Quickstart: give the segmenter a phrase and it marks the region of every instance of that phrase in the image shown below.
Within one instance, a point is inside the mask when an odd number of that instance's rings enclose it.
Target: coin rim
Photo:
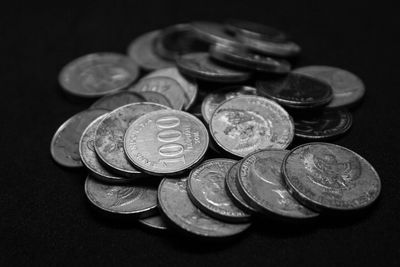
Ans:
[[[109,109],[103,107],[99,107],[95,106],[100,104],[98,103],[103,103],[106,101],[110,101],[109,99],[112,99],[113,96],[121,94],[130,94],[134,95],[140,99],[141,99],[141,101],[133,102],[130,103],[146,102],[145,101],[144,97],[143,97],[136,92],[128,91],[122,90],[124,91],[120,91],[110,94],[108,94],[98,99],[90,105],[89,109],[105,109],[111,111],[117,108],[119,108],[118,107],[109,110]],[[105,101],[105,97],[109,97],[110,98],[106,100]],[[129,102],[128,104],[130,104]]]

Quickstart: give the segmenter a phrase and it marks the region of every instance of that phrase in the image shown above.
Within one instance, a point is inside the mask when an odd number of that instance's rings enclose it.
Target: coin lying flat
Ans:
[[[319,140],[332,138],[343,134],[349,130],[352,124],[352,115],[346,110],[329,109],[325,109],[319,113],[313,113],[310,115],[294,119],[295,129],[295,136],[301,138]]]
[[[131,163],[145,172],[158,176],[167,175],[174,175],[182,172],[198,163],[203,157],[208,147],[209,139],[207,130],[200,120],[188,113],[176,110],[169,109],[167,110],[160,110],[143,115],[134,122],[132,124],[126,132],[124,140],[124,146],[126,155]]]
[[[145,100],[145,102],[150,102],[160,104],[168,107],[173,108],[172,104],[171,103],[166,96],[162,94],[155,91],[144,91],[142,92],[138,92],[138,94],[142,96]]]
[[[212,115],[215,110],[220,104],[226,100],[242,95],[256,95],[258,91],[254,88],[249,86],[229,86],[231,87],[226,87],[218,90],[218,92],[209,94],[205,97],[202,103],[201,110],[202,115],[205,122],[209,123]]]
[[[240,233],[247,229],[250,225],[249,223],[241,224],[236,224],[226,223],[212,218],[204,213],[195,206],[193,204],[189,198],[187,191],[187,179],[175,180],[177,179],[164,179],[161,183],[158,190],[158,197],[160,206],[163,212],[169,220],[179,227],[187,232],[204,237],[226,237],[235,235]]]
[[[123,176],[133,177],[144,176],[141,172],[135,169],[128,161],[125,155],[123,147],[123,141],[124,135],[130,124],[143,115],[152,111],[164,109],[167,109],[167,107],[154,103],[143,102],[141,103],[134,103],[123,106],[110,112],[100,123],[96,131],[95,148],[97,154],[102,163],[114,171]]]
[[[249,37],[245,35],[240,34],[236,36],[239,41],[244,44],[247,48],[256,52],[268,55],[282,57],[289,57],[297,55],[301,52],[301,47],[297,44],[291,41],[279,42],[273,42],[265,40],[261,40],[256,38]]]
[[[51,141],[50,150],[52,156],[55,161],[59,164],[66,167],[82,167],[83,165],[79,152],[79,141],[83,132],[90,123],[98,117],[108,112],[107,110],[99,109],[93,109],[89,110],[85,110],[73,116],[63,123],[58,129],[54,135]]]
[[[136,93],[132,92],[122,91],[123,92],[119,92],[112,94],[104,96],[92,104],[90,108],[98,108],[110,110],[110,111],[127,104],[138,102],[144,102],[145,100],[142,96]]]
[[[89,176],[85,180],[85,192],[87,197],[91,203],[102,210],[116,214],[127,214],[143,218],[156,213],[157,209],[157,189],[149,186],[137,185],[114,185],[101,182]]]
[[[211,44],[217,43],[221,44],[230,45],[235,45],[240,44],[238,40],[232,35],[229,34],[226,30],[225,26],[222,24],[213,22],[201,21],[195,21],[197,22],[192,22],[190,25],[192,26],[194,31],[199,35],[199,37],[208,42]]]
[[[59,82],[64,90],[71,94],[82,97],[98,97],[121,90],[129,86],[138,77],[139,71],[137,64],[127,56],[111,53],[98,53],[94,54],[90,54],[79,58],[66,65],[62,70],[59,77]]]
[[[318,214],[308,209],[296,201],[290,194],[285,187],[283,179],[281,175],[281,168],[283,160],[289,151],[285,150],[262,150],[254,153],[245,158],[241,163],[238,177],[239,187],[243,197],[256,209],[266,214],[271,215],[273,214],[286,217],[299,219],[316,217]]]
[[[157,37],[158,37],[160,33],[159,29],[155,31],[149,32],[142,35],[137,38],[129,45],[128,49],[128,53],[129,57],[133,59],[140,67],[148,71],[165,68],[172,67],[175,65],[174,62],[166,60],[157,55],[154,50],[154,44]]]
[[[269,148],[270,149],[285,149],[291,142],[294,135],[294,126],[291,118],[287,112],[278,104],[265,98],[257,96],[241,96],[227,100],[217,107],[211,118],[209,125],[211,134],[213,138],[220,147],[226,151],[236,156],[243,157],[257,150]]]
[[[159,213],[158,211],[156,214],[146,218],[140,219],[139,222],[140,223],[150,228],[158,230],[167,230],[168,228],[168,227],[165,221]]]
[[[373,167],[363,157],[348,149],[337,145],[326,143],[309,143],[297,147],[290,152],[283,161],[282,170],[287,185],[292,195],[300,202],[307,206],[316,210],[351,210],[360,209],[368,206],[374,202],[380,194],[381,184],[379,176]]]
[[[314,77],[314,78],[322,80],[330,84],[333,90],[333,98],[331,102],[327,105],[327,108],[333,108],[347,106],[352,104],[358,101],[362,98],[365,93],[365,87],[361,79],[352,73],[348,71],[338,68],[327,66],[306,66],[294,70],[294,72]]]

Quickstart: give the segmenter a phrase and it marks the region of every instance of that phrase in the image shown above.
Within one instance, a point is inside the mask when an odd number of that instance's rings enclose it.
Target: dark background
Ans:
[[[1,143],[0,186],[0,265],[64,265],[81,264],[142,266],[146,265],[227,266],[345,266],[400,266],[400,240],[399,147],[398,143],[400,106],[398,96],[400,72],[398,59],[400,25],[396,7],[381,1],[242,1],[144,1],[136,1],[71,3],[63,0],[53,6],[15,1],[13,6],[2,6],[0,10],[0,63]],[[176,23],[194,20],[222,20],[226,18],[240,18],[258,21],[287,31],[304,49],[297,66],[315,64],[336,66],[352,71],[362,78],[367,90],[363,103],[354,112],[354,125],[348,134],[335,142],[361,154],[375,167],[381,177],[382,189],[379,201],[365,213],[352,216],[325,217],[307,225],[276,223],[267,220],[258,222],[243,236],[225,243],[205,242],[181,236],[173,232],[169,234],[155,233],[130,222],[106,218],[93,211],[84,195],[83,186],[86,172],[61,168],[52,161],[49,151],[51,137],[62,122],[89,104],[71,101],[62,93],[57,82],[57,75],[64,64],[84,54],[102,51],[125,52],[128,45],[139,34]]]

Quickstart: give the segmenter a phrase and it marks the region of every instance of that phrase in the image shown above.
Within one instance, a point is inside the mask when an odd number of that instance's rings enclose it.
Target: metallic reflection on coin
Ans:
[[[102,210],[116,214],[123,214],[136,216],[142,218],[155,214],[157,210],[157,189],[149,186],[137,185],[114,185],[101,182],[89,176],[85,180],[85,193],[91,203]]]
[[[307,206],[316,210],[353,210],[363,208],[368,206],[374,202],[380,194],[381,184],[379,176],[373,167],[363,157],[348,149],[337,145],[326,143],[309,143],[297,147],[290,152],[286,157],[282,166],[282,171],[287,185],[292,195],[300,202]]]
[[[284,157],[290,151],[284,150],[263,150],[254,153],[245,158],[241,163],[238,177],[239,187],[244,198],[256,209],[269,215],[274,214],[286,217],[302,219],[316,217],[318,214],[308,209],[296,201],[286,189],[281,173],[281,168]]]
[[[161,209],[170,221],[174,223],[175,225],[188,232],[193,234],[205,237],[226,237],[235,235],[240,233],[247,229],[250,225],[249,223],[241,224],[236,224],[226,223],[212,218],[204,213],[195,206],[193,204],[189,198],[187,191],[187,179],[178,180],[174,179],[164,179],[161,183],[158,190],[158,197]]]
[[[158,211],[155,215],[145,218],[138,220],[139,222],[140,223],[150,228],[158,230],[167,230],[168,228],[168,227],[165,221],[159,213]]]
[[[172,104],[171,103],[166,96],[162,94],[155,91],[144,91],[142,92],[138,92],[139,96],[140,95],[144,98],[146,102],[150,102],[160,104],[168,107],[173,108]]]
[[[145,172],[158,176],[167,175],[174,175],[182,172],[198,163],[203,157],[208,147],[209,139],[207,130],[201,121],[191,114],[181,111],[169,109],[167,110],[160,110],[143,115],[134,122],[132,124],[126,132],[124,140],[124,150],[130,162]]]
[[[191,25],[192,26],[194,31],[204,40],[210,43],[211,44],[217,43],[227,45],[240,45],[240,42],[232,35],[227,32],[225,26],[222,24],[213,22],[201,21],[195,21],[197,22],[192,22]]]
[[[290,116],[280,105],[275,102],[259,96],[238,96],[238,97],[227,100],[217,107],[209,123],[211,135],[219,146],[226,151],[239,157],[243,157],[257,150],[264,149],[285,149],[292,141],[294,134],[294,126]]]
[[[142,96],[136,93],[132,92],[122,91],[124,92],[119,92],[112,94],[104,96],[92,104],[90,108],[99,108],[106,109],[110,111],[127,104],[138,102],[144,102],[145,100]]]
[[[245,222],[250,220],[250,215],[236,206],[227,194],[225,186],[225,178],[229,170],[236,162],[235,160],[219,158],[221,159],[214,159],[208,160],[192,170],[189,176],[188,183],[188,194],[193,203],[204,212],[211,216],[224,221],[236,223],[239,222]]]
[[[58,129],[54,135],[51,141],[50,150],[52,156],[55,161],[59,164],[66,167],[82,167],[83,165],[79,152],[79,142],[83,132],[90,123],[98,117],[108,112],[107,110],[101,109],[93,109],[89,110],[85,110],[73,116],[63,123]]]
[[[143,103],[134,103],[123,106],[110,112],[100,123],[96,131],[95,148],[97,154],[102,163],[121,175],[129,177],[134,177],[143,176],[143,173],[135,169],[128,161],[125,155],[123,147],[123,140],[125,132],[131,123],[143,115],[152,111],[169,108],[155,103],[141,102]]]
[[[333,108],[347,106],[353,104],[358,101],[364,96],[365,92],[365,87],[361,79],[352,73],[348,71],[334,67],[326,66],[306,66],[294,70],[294,72],[303,74],[308,75],[326,82],[332,86],[333,92],[333,98],[331,102],[327,105],[327,108]]]
[[[138,66],[133,60],[126,56],[113,53],[97,53],[95,54],[90,54],[79,58],[66,65],[62,70],[59,76],[59,81],[63,89],[71,94],[82,97],[98,97],[121,90],[128,87],[131,83],[135,81],[138,76],[139,72]]]
[[[247,48],[256,52],[268,55],[282,57],[289,57],[297,55],[301,52],[301,47],[297,44],[291,41],[279,42],[273,42],[265,40],[261,40],[256,38],[252,38],[241,34],[236,35],[236,37],[239,41],[243,43]]]

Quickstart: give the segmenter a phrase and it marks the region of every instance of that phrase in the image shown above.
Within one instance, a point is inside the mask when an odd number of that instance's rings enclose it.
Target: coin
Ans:
[[[159,213],[158,211],[155,215],[145,218],[137,220],[140,221],[138,222],[150,228],[158,230],[167,230],[168,228],[167,224]]]
[[[228,45],[240,45],[239,41],[232,35],[228,34],[224,25],[219,23],[203,21],[195,21],[190,24],[193,28],[193,29],[199,36],[199,37],[208,42],[212,44],[216,43]]]
[[[244,197],[251,206],[267,215],[276,215],[285,217],[302,219],[316,217],[318,214],[308,209],[296,201],[290,194],[285,187],[283,179],[281,175],[281,168],[284,157],[290,151],[284,150],[261,150],[253,153],[244,159],[240,165],[238,179],[239,189]]]
[[[95,150],[101,162],[118,174],[132,178],[134,177],[143,176],[143,173],[135,169],[128,161],[125,155],[123,147],[123,141],[124,135],[130,124],[143,115],[152,111],[163,109],[167,109],[167,107],[154,103],[142,102],[144,103],[134,103],[123,106],[112,111],[101,121],[96,131],[95,144]]]
[[[151,77],[142,79],[137,83],[128,89],[129,91],[136,92],[141,92],[152,91],[160,93],[164,95],[169,101],[173,106],[174,109],[180,110],[186,102],[186,97],[183,88],[179,85],[177,81],[171,78],[167,77]]]
[[[98,97],[121,90],[129,86],[138,77],[139,71],[137,64],[128,57],[123,55],[112,53],[98,53],[94,54],[90,54],[79,58],[67,64],[60,73],[59,77],[59,81],[63,89],[67,92],[74,95],[82,97]]]
[[[189,197],[196,206],[204,212],[211,216],[221,220],[234,223],[241,222],[245,222],[250,220],[250,214],[240,209],[232,202],[231,198],[227,195],[225,185],[225,178],[229,170],[236,162],[235,160],[218,158],[220,159],[211,159],[204,162],[200,165],[192,170],[188,179],[188,193]]]
[[[154,50],[154,46],[156,38],[158,37],[161,31],[156,30],[144,34],[135,39],[128,47],[128,53],[129,57],[133,59],[140,67],[148,71],[165,68],[172,67],[175,65],[174,62],[166,60],[157,55]]]
[[[380,178],[378,174],[369,162],[356,153],[346,148],[332,144],[315,142],[317,143],[308,143],[294,148],[285,158],[282,166],[282,170],[285,180],[290,192],[298,201],[311,208],[318,211],[327,210],[341,210],[341,211],[365,208],[374,202],[380,194],[381,186]]]
[[[124,214],[143,218],[156,213],[157,209],[157,189],[150,186],[138,185],[116,185],[103,183],[89,176],[85,180],[85,193],[90,202],[95,206],[105,211],[116,214]]]
[[[232,69],[219,64],[210,59],[208,52],[198,52],[182,55],[177,61],[177,65],[179,69],[182,73],[192,77],[197,78],[203,80],[214,82],[224,82],[228,83],[237,82],[241,82],[246,80],[250,77],[250,73],[244,71]]]
[[[92,104],[90,108],[99,108],[106,109],[110,111],[127,104],[138,102],[144,102],[145,100],[142,96],[134,92],[122,91],[123,92],[119,92],[104,96]]]
[[[171,78],[177,81],[181,86],[185,92],[186,101],[184,105],[184,109],[187,110],[194,104],[198,91],[198,86],[196,82],[192,79],[185,77],[183,77],[180,73],[177,68],[164,68],[166,69],[161,69],[153,72],[144,77],[146,78],[162,76],[163,76]]]
[[[167,110],[160,110],[146,114],[136,120],[129,128],[126,132],[124,139],[124,146],[125,152],[130,162],[137,167],[145,172],[158,176],[169,175],[174,175],[182,172],[198,163],[203,157],[208,147],[209,138],[207,130],[200,120],[188,113],[176,110],[169,109]]]
[[[249,37],[241,34],[236,36],[237,40],[243,44],[249,49],[259,53],[273,56],[282,57],[289,57],[297,55],[301,52],[301,47],[297,44],[291,41],[279,42],[273,42],[265,40],[261,40],[256,38]]]
[[[358,101],[364,96],[365,92],[365,87],[361,79],[352,73],[348,71],[338,68],[327,66],[306,66],[294,70],[294,72],[303,74],[308,75],[326,82],[332,86],[333,92],[333,98],[331,102],[327,105],[327,108],[333,108],[347,106],[353,104]]]
[[[217,44],[212,46],[210,50],[210,54],[212,58],[230,65],[252,70],[257,71],[275,73],[286,73],[290,71],[291,67],[290,63],[283,59],[275,59],[270,57],[257,54],[246,49],[242,47],[238,47],[222,45]]]
[[[210,120],[213,113],[218,106],[219,105],[226,100],[242,95],[256,95],[258,91],[254,88],[249,86],[229,86],[231,87],[226,87],[218,90],[218,92],[209,94],[205,97],[202,103],[201,110],[203,118],[205,122],[209,123]]]
[[[150,102],[160,104],[168,107],[173,108],[172,104],[171,103],[166,96],[162,94],[155,91],[144,91],[142,92],[138,92],[139,96],[140,95],[144,98],[146,102]]]
[[[321,112],[317,113],[313,113],[307,116],[294,119],[295,129],[295,136],[301,138],[319,140],[331,138],[336,137],[348,131],[352,124],[352,115],[346,110],[326,109]]]
[[[178,227],[189,233],[205,237],[226,237],[235,235],[240,233],[247,229],[250,225],[250,223],[235,224],[227,223],[214,219],[204,213],[195,206],[193,204],[189,198],[187,191],[187,178],[178,180],[176,179],[164,179],[161,183],[158,190],[158,197],[160,206],[166,217]]]
[[[290,73],[284,77],[267,80],[261,80],[256,82],[256,87],[259,94],[272,99],[284,106],[292,108],[313,108],[322,106],[328,104],[332,99],[332,89],[329,84],[305,75],[294,73]]]
[[[209,124],[212,137],[221,148],[230,153],[239,157],[243,157],[257,150],[269,148],[270,149],[284,149],[291,143],[294,133],[294,126],[291,118],[287,112],[278,104],[265,98],[257,96],[240,96],[227,100],[219,105],[212,116]]]
[[[83,132],[86,128],[93,120],[109,111],[101,109],[92,109],[90,110],[85,110],[81,112],[76,114],[63,123],[58,129],[54,135],[51,141],[50,150],[52,158],[59,164],[65,167],[82,167],[83,165],[79,152],[79,141]]]

